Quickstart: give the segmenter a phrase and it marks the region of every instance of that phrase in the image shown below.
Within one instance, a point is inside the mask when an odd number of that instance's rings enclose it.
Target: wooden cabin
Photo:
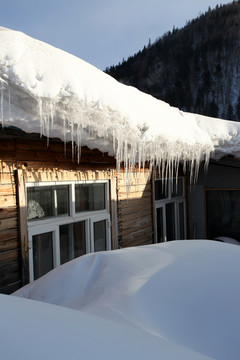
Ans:
[[[4,29],[0,32],[1,53],[0,102],[1,121],[4,129],[0,128],[0,293],[10,293],[58,266],[85,253],[187,238],[214,238],[220,236],[234,236],[240,241],[239,223],[240,203],[238,195],[240,181],[238,160],[210,163],[208,175],[201,167],[197,184],[189,185],[189,174],[179,171],[176,182],[174,173],[170,171],[171,165],[187,159],[191,164],[204,158],[208,159],[212,151],[216,150],[220,155],[229,154],[240,156],[239,147],[240,126],[235,123],[221,123],[216,119],[206,118],[200,115],[184,113],[131,87],[124,86],[97,69],[75,57],[16,31]],[[120,163],[125,161],[134,164],[150,161],[150,169],[133,169],[127,175]],[[161,167],[162,161],[168,163],[169,179],[154,169],[156,163]],[[73,141],[79,144],[82,139],[88,147],[82,147],[80,162],[72,147]],[[66,144],[53,136],[63,139],[73,140],[71,144]],[[116,155],[117,161],[107,153],[103,153],[99,149]],[[40,138],[39,133],[48,136]]]
[[[125,171],[116,172],[116,160],[96,149],[91,150],[86,147],[81,148],[81,159],[79,164],[72,157],[72,147],[70,143],[65,147],[63,142],[53,139],[39,138],[39,134],[27,134],[19,130],[8,128],[0,131],[0,282],[0,293],[10,293],[27,283],[37,278],[53,268],[77,256],[94,251],[116,249],[120,247],[148,244],[153,242],[152,200],[151,181],[149,174],[149,170],[133,172],[131,176],[131,187],[126,187]],[[80,234],[81,241],[78,243],[76,234]]]
[[[239,160],[230,157],[217,161],[211,161],[207,172],[201,166],[197,182],[190,185],[188,172],[185,176],[180,170],[177,182],[163,180],[157,171],[150,172],[148,168],[132,171],[129,182],[124,169],[117,171],[115,158],[103,153],[96,149],[82,148],[80,162],[72,154],[72,146],[57,139],[39,138],[39,134],[27,134],[17,129],[6,128],[0,131],[0,288],[0,292],[9,294],[31,281],[35,280],[55,267],[81,255],[94,251],[111,250],[125,247],[143,245],[179,239],[213,239],[217,237],[230,237],[240,241],[240,181]]]

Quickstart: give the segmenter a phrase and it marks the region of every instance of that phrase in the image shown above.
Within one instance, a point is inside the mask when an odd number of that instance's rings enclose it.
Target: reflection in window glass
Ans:
[[[171,203],[166,204],[166,227],[167,237],[167,241],[176,240],[175,227],[175,217],[174,204],[173,202]]]
[[[58,216],[69,215],[69,193],[67,185],[63,185],[59,186],[45,186],[27,187],[27,216],[28,220],[34,220],[41,219]]]
[[[164,241],[163,228],[163,208],[161,207],[159,208],[157,208],[157,240],[158,244],[159,242],[163,242]]]
[[[34,280],[35,278],[35,280],[44,275],[48,272],[53,269],[53,243],[52,232],[48,232],[46,233],[40,234],[33,236],[32,240],[33,254]]]
[[[60,260],[61,264],[62,264],[73,259],[82,255],[86,254],[86,250],[85,227],[85,221],[80,221],[82,222],[78,222],[60,226]]]
[[[155,180],[155,200],[160,200],[168,198],[168,182],[165,180],[159,179],[161,180]]]
[[[103,221],[94,222],[94,250],[95,252],[107,250],[106,241],[106,220],[101,220]]]
[[[179,232],[180,238],[178,239],[182,240],[185,239],[184,218],[184,203],[179,203]]]
[[[106,208],[105,199],[105,184],[103,183],[96,183],[92,184],[76,184],[75,187],[75,212],[94,211],[103,210]]]
[[[213,239],[220,236],[230,237],[240,241],[240,191],[236,190],[207,190],[206,193],[207,224],[207,235],[208,239]]]
[[[183,196],[183,178],[177,178],[179,179],[174,179],[172,185],[172,192],[171,196],[174,197]]]

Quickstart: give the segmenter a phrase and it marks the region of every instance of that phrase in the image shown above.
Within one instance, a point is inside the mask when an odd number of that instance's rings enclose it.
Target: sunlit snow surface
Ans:
[[[113,251],[90,254],[74,260],[54,270],[38,280],[16,292],[14,295],[59,305],[102,318],[104,322],[108,320],[113,322],[113,334],[115,326],[119,326],[125,337],[136,336],[130,332],[135,330],[146,333],[146,347],[150,338],[154,341],[159,340],[159,347],[169,345],[169,350],[176,351],[174,356],[158,357],[166,359],[195,359],[194,355],[184,354],[183,348],[214,359],[223,360],[239,360],[240,356],[239,328],[240,320],[240,308],[239,304],[240,294],[239,276],[240,272],[240,246],[204,240],[186,240]],[[124,341],[119,336],[119,345],[116,351],[121,353],[121,345]],[[183,354],[179,352],[174,346],[182,348]],[[153,351],[148,358],[153,359],[155,355]],[[140,350],[145,343],[140,341]],[[48,323],[46,318],[46,329]]]
[[[75,141],[78,146],[83,145],[103,151],[116,156],[118,164],[124,161],[126,167],[148,160],[152,163],[166,163],[175,168],[179,161],[190,161],[197,166],[201,159],[209,159],[210,154],[214,155],[215,149],[220,157],[225,153],[237,154],[239,150],[239,140],[240,128],[239,124],[182,112],[161,101],[143,93],[132,87],[121,84],[106,74],[76,57],[37,40],[31,38],[20,32],[0,28],[0,49],[1,111],[1,121],[4,126],[14,125],[27,132],[35,132],[52,137],[58,137],[65,141]]]

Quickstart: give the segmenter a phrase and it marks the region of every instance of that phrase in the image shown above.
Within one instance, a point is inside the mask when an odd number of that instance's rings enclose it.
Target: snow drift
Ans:
[[[141,164],[148,160],[152,164],[163,165],[168,164],[167,169],[177,166],[179,161],[189,162],[198,166],[199,162],[204,159],[208,161],[209,157],[214,155],[221,156],[227,153],[239,154],[239,147],[240,125],[233,122],[222,121],[193,114],[185,113],[132,87],[123,85],[101,71],[78,58],[19,32],[0,27],[0,45],[1,119],[3,126],[15,126],[27,132],[36,132],[51,137],[58,137],[64,141],[71,141],[76,143],[78,148],[83,145],[100,150],[116,157],[118,165],[123,162],[128,169],[137,163]]]
[[[30,300],[11,297],[0,294],[0,307],[5,310],[1,313],[0,331],[1,339],[1,358],[9,360],[54,360],[71,360],[84,359],[117,360],[128,359],[147,360],[145,359],[157,360],[161,359],[168,360],[176,359],[183,360],[210,360],[209,358],[163,339],[156,338],[138,329],[132,329],[123,325],[90,314],[53,305]]]
[[[148,340],[150,335],[155,339],[159,339],[159,345],[165,340],[176,345],[217,360],[238,360],[240,353],[238,334],[240,319],[239,301],[240,295],[239,275],[240,271],[240,246],[204,240],[186,240],[106,252],[90,254],[74,260],[57,268],[38,280],[17,291],[14,295],[59,305],[103,318],[125,326],[145,332]],[[177,354],[173,359],[187,359]]]

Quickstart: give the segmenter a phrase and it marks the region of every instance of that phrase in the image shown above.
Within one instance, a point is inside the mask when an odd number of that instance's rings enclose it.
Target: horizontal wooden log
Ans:
[[[1,236],[0,239],[0,253],[6,252],[11,250],[15,250],[19,248],[19,242],[18,238],[10,239],[1,239]]]
[[[149,241],[151,238],[153,242],[153,232],[152,227],[148,227],[150,228],[144,228],[146,229],[139,230],[135,232],[125,234],[120,236],[121,241],[127,244],[130,244],[137,239],[139,240],[146,239],[146,241]]]
[[[3,241],[13,239],[17,239],[18,237],[18,229],[16,228],[12,228],[14,229],[5,229],[0,231],[0,237],[1,241]]]
[[[10,285],[20,281],[21,279],[21,275],[20,262],[16,260],[14,261],[12,261],[6,264],[0,264],[0,275],[1,273],[0,282],[0,288],[2,288]]]
[[[10,218],[0,219],[0,231],[5,229],[9,229],[14,228],[18,226],[18,221],[17,217],[14,217]]]
[[[6,263],[12,261],[21,259],[20,258],[20,252],[17,248],[17,250],[11,250],[6,252],[0,253],[0,264]]]
[[[11,151],[1,150],[0,148],[0,159],[3,160],[8,161],[12,160],[10,161],[15,161],[16,159],[16,153],[15,151]]]
[[[152,195],[151,191],[145,191],[143,192],[137,192],[126,194],[118,194],[118,199],[121,200],[126,200],[130,201],[136,199],[145,199],[149,198],[150,200],[148,201],[151,201],[152,197]]]
[[[2,209],[10,207],[16,207],[16,196],[14,195],[7,195],[9,196],[0,195],[0,209]]]
[[[10,218],[17,217],[18,214],[17,207],[12,207],[8,208],[0,208],[0,219],[5,219]]]
[[[15,151],[16,149],[15,145],[15,141],[10,139],[1,139],[0,142],[0,151],[4,151],[6,152],[11,151]]]
[[[118,207],[119,211],[130,211],[130,209],[132,209],[136,211],[136,207],[144,208],[151,207],[152,205],[152,201],[151,203],[150,197],[146,202],[146,199],[144,198],[141,198],[137,199],[127,199],[129,200],[124,199],[120,201],[118,201]]]
[[[134,194],[132,193],[137,193],[142,192],[142,193],[146,191],[151,191],[151,184],[147,183],[148,184],[133,185],[130,187],[122,186],[118,187],[118,194],[124,194],[128,195],[129,193]]]
[[[119,210],[119,223],[122,222],[130,221],[140,218],[148,216],[152,216],[152,212],[151,205],[147,206],[142,209],[136,209],[136,207],[134,207],[127,209],[130,211],[125,211]]]
[[[151,224],[152,222],[152,218],[151,214],[148,214],[144,216],[143,215],[139,213],[139,216],[135,216],[135,217],[130,219],[126,216],[122,221],[119,221],[119,228],[122,229],[127,229],[129,228],[142,226],[146,224]]]
[[[16,189],[15,184],[1,184],[0,182],[0,195],[11,195],[16,194]]]
[[[152,232],[152,221],[151,221],[147,223],[142,225],[129,227],[127,228],[123,227],[119,228],[119,235],[122,236],[128,236],[130,234],[137,233],[142,230],[146,230],[150,231],[150,228]]]
[[[123,248],[135,246],[150,245],[152,244],[152,238],[150,235],[149,237],[137,238],[132,239],[134,240],[129,241],[125,241],[125,239],[121,240],[120,241],[120,247]]]

